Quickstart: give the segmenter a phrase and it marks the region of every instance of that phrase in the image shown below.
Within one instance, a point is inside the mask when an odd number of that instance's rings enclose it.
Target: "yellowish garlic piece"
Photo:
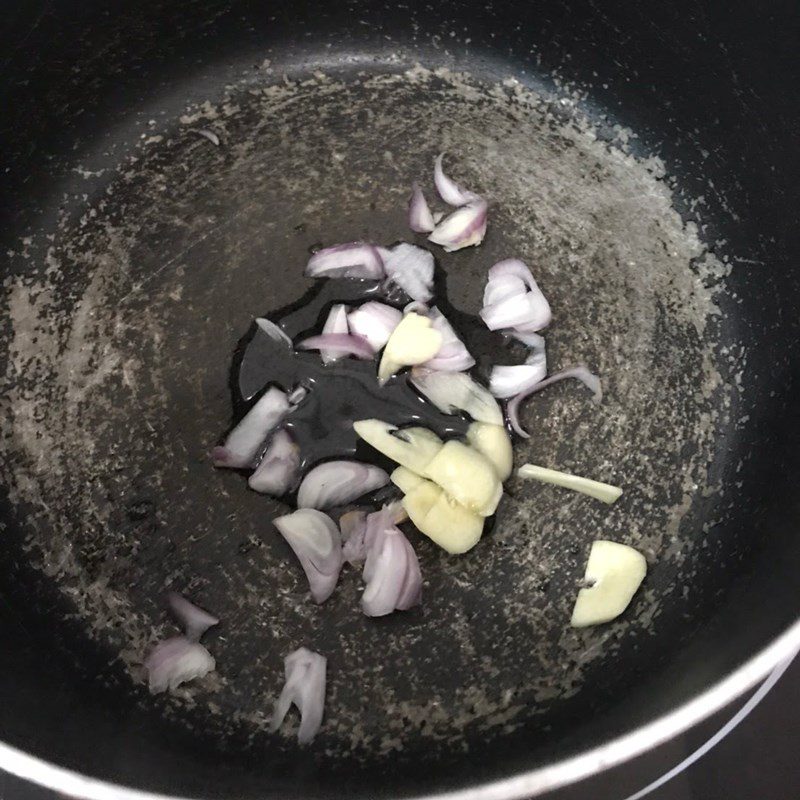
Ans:
[[[504,426],[480,422],[472,422],[467,431],[467,439],[472,447],[476,449],[492,463],[500,481],[503,482],[509,478],[513,468],[513,452],[511,440]]]
[[[431,320],[427,317],[411,312],[404,316],[392,333],[384,348],[378,372],[379,383],[383,384],[402,367],[421,364],[433,358],[442,346],[442,334],[431,326]]]
[[[416,527],[421,530],[427,514],[442,494],[442,489],[432,482],[424,479],[420,483],[404,496],[402,503],[409,517]]]
[[[354,422],[353,427],[358,436],[377,450],[402,466],[418,474],[423,475],[428,464],[443,447],[443,443],[436,434],[426,428],[416,427],[400,429],[396,426],[377,419],[367,419]]]
[[[645,558],[632,547],[607,540],[598,540],[593,542],[587,563],[584,579],[590,586],[579,591],[574,607],[570,624],[574,627],[584,627],[603,623],[614,619],[626,609],[646,575],[647,567]]]
[[[413,524],[425,535],[448,552],[452,554],[460,554],[468,551],[480,540],[485,520],[480,516],[471,512],[431,481],[424,480],[405,496],[403,503]]]
[[[608,504],[612,504],[622,495],[623,490],[618,487],[567,473],[525,463],[518,471],[519,478],[533,478],[537,480],[573,490],[591,496]]]
[[[406,467],[399,466],[391,473],[390,478],[393,484],[397,486],[404,495],[409,493],[418,485],[424,481],[424,478]]]
[[[453,440],[444,444],[437,454],[426,467],[425,474],[455,499],[469,510],[481,516],[489,516],[494,513],[502,495],[502,485],[492,463],[476,449],[464,443]]]

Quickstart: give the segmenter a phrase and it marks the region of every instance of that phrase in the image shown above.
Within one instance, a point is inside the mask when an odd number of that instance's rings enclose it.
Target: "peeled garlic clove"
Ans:
[[[404,495],[409,493],[417,486],[425,480],[416,473],[405,467],[399,466],[392,472],[390,477],[393,484],[397,486]]]
[[[442,441],[430,430],[418,427],[400,429],[395,426],[377,419],[354,421],[353,427],[357,435],[377,450],[399,464],[418,474],[424,474],[426,466],[442,448]]]
[[[412,312],[406,315],[393,331],[384,349],[378,372],[379,381],[383,383],[402,367],[418,365],[433,358],[442,346],[442,334],[431,326],[431,319]]]
[[[510,438],[504,426],[479,422],[473,422],[467,430],[467,438],[471,446],[477,450],[491,462],[501,482],[507,480],[513,470],[513,452]]]
[[[605,540],[593,541],[586,568],[584,579],[594,585],[579,591],[573,611],[570,624],[574,627],[585,627],[610,621],[620,615],[627,607],[645,577],[647,568],[645,557],[632,547]]]
[[[494,513],[502,495],[502,485],[491,462],[477,450],[461,442],[453,440],[445,443],[424,471],[426,475],[466,508],[481,516],[489,516]]]
[[[433,506],[439,499],[443,492],[441,488],[432,482],[423,479],[417,486],[404,496],[402,503],[411,521],[418,529],[423,530],[425,518]]]
[[[413,524],[425,535],[449,553],[458,554],[468,551],[480,540],[483,531],[484,519],[480,516],[471,512],[430,481],[423,480],[405,496],[403,503]]]

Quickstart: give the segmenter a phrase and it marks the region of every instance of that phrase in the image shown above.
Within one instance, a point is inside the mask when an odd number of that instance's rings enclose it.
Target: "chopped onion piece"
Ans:
[[[408,224],[412,231],[419,233],[430,233],[435,227],[434,219],[423,193],[418,184],[414,183],[412,187],[412,194],[409,200],[408,211]]]
[[[269,445],[261,461],[248,481],[249,487],[255,491],[276,497],[280,497],[289,491],[295,483],[300,463],[300,452],[290,433],[283,429],[279,429],[273,436]]]
[[[572,378],[579,380],[589,389],[593,392],[593,402],[600,402],[602,398],[602,387],[599,377],[590,372],[584,365],[574,367],[563,370],[543,380],[510,399],[507,404],[506,409],[509,422],[513,430],[523,438],[529,438],[529,434],[522,428],[519,418],[519,409],[521,402],[531,395],[563,379]]]
[[[367,360],[372,359],[375,354],[369,343],[364,337],[355,334],[332,333],[309,337],[297,345],[298,349],[325,351],[329,356],[335,353],[337,358],[341,355],[353,355],[360,359]]]
[[[489,280],[488,279],[484,290],[483,305],[486,306],[495,304],[514,296],[523,294],[527,291],[525,282],[521,278],[509,275]]]
[[[486,325],[490,330],[495,330],[518,327],[533,330],[538,330],[548,325],[552,317],[549,305],[541,293],[527,292],[523,294],[516,294],[501,301],[488,306],[484,306],[480,314]]]
[[[284,658],[285,672],[285,683],[274,709],[270,728],[273,733],[280,728],[292,703],[298,708],[301,718],[298,734],[298,743],[303,744],[310,743],[316,735],[320,728],[324,711],[326,688],[326,667],[327,661],[325,657],[306,648],[302,647]]]
[[[333,334],[345,334],[349,333],[348,319],[348,310],[346,305],[342,304],[335,304],[331,308],[322,330],[322,335]],[[325,349],[320,349],[320,353],[323,363],[327,364],[336,360],[342,356],[342,352],[337,350],[329,351]]]
[[[353,333],[361,336],[367,340],[374,351],[378,352],[383,348],[394,330],[403,318],[402,312],[388,305],[370,300],[349,313],[348,320],[350,328]]]
[[[503,414],[497,402],[487,389],[476,382],[468,375],[461,373],[443,373],[416,367],[411,374],[410,381],[436,408],[446,414],[453,414],[457,411],[462,411],[470,415],[474,420],[499,425],[504,424]]]
[[[530,464],[525,464],[516,472],[521,478],[531,478],[586,494],[608,504],[613,504],[622,494],[623,490],[615,486],[559,471],[549,469]]]
[[[278,342],[283,343],[290,347],[292,346],[292,341],[288,335],[276,324],[265,318],[257,318],[255,321],[256,325],[269,337]]]
[[[391,503],[376,512],[366,515],[362,524],[355,518],[352,523],[345,522],[348,526],[352,525],[353,529],[350,537],[344,546],[344,556],[347,561],[354,565],[370,557],[370,566],[365,566],[363,579],[368,580],[372,570],[372,565],[380,548],[380,541],[385,530],[398,524],[406,518],[405,510],[400,503]]]
[[[308,262],[305,272],[308,277],[343,277],[373,279],[379,279],[384,277],[384,271],[383,262],[380,254],[374,245],[361,242],[354,242],[334,246],[323,249],[314,254]]]
[[[342,550],[339,529],[328,516],[317,510],[305,508],[275,519],[273,523],[297,556],[307,576],[313,599],[319,604],[323,603],[332,593],[337,583],[342,563]]]
[[[570,624],[574,627],[584,627],[610,621],[617,617],[627,608],[646,575],[647,567],[645,558],[633,548],[619,543],[603,540],[593,541],[583,580],[591,585],[579,591],[573,611]]]
[[[436,244],[443,246],[446,252],[453,252],[470,246],[479,245],[485,236],[487,227],[488,205],[483,199],[476,199],[443,219],[429,236],[428,240]]]
[[[544,380],[547,372],[546,355],[543,338],[537,334],[526,334],[526,336],[535,337],[539,340],[535,345],[533,350],[526,360],[524,364],[512,366],[494,366],[490,376],[490,391],[495,397],[504,398],[511,397],[520,393]]]
[[[367,528],[367,513],[361,510],[355,510],[342,515],[339,520],[339,526],[343,544],[343,559],[353,565],[363,561],[366,555],[365,536]]]
[[[444,152],[435,159],[434,180],[437,191],[444,202],[454,206],[463,206],[480,198],[473,193],[465,190],[444,173],[442,164]]]
[[[212,452],[213,464],[218,467],[237,468],[250,468],[269,434],[280,422],[289,411],[289,405],[286,394],[277,388],[270,387],[228,435],[224,445],[215,447]]]
[[[402,532],[394,526],[388,526],[383,530],[379,540],[373,543],[368,559],[372,559],[371,568],[367,579],[367,564],[365,564],[364,573],[367,584],[362,595],[361,603],[363,612],[370,617],[384,616],[396,610],[406,610],[421,602],[422,581],[421,572],[416,554],[411,544]]]
[[[171,611],[182,625],[187,639],[196,642],[200,639],[207,629],[218,624],[219,619],[194,604],[176,592],[170,592],[167,597]]]
[[[423,365],[429,369],[446,372],[459,372],[474,367],[475,361],[446,318],[435,306],[429,313],[433,328],[442,334],[442,344],[435,356]]]
[[[424,303],[431,299],[434,273],[434,256],[430,251],[412,244],[400,243],[392,248],[388,257],[385,261],[385,271],[389,280],[397,285],[412,299]]]
[[[526,332],[536,331],[547,326],[552,318],[552,313],[548,302],[539,288],[529,268],[520,259],[506,259],[496,264],[489,270],[487,286],[484,291],[484,306],[480,314],[490,331],[508,328],[518,328]]]
[[[544,354],[546,346],[544,337],[537,333],[533,332],[526,332],[518,330],[512,330],[508,332],[511,336],[532,349],[536,352],[540,352]]]
[[[388,484],[390,479],[385,471],[375,466],[356,461],[344,460],[324,462],[310,470],[306,475],[300,485],[297,497],[297,508],[323,509],[345,505],[353,500]]]
[[[179,685],[204,676],[215,669],[215,660],[204,646],[185,637],[181,636],[171,638],[159,643],[148,656],[144,663],[148,673],[149,690],[153,694],[176,689]]]

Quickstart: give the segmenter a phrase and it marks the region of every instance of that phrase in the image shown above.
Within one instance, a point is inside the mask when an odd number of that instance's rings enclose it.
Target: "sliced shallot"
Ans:
[[[506,259],[494,265],[489,271],[487,285],[484,292],[484,306],[480,314],[489,329],[494,330],[516,328],[525,332],[533,332],[545,327],[550,323],[552,316],[551,310],[548,302],[539,288],[529,268],[519,259]]]
[[[509,422],[513,430],[523,438],[529,438],[529,434],[522,428],[519,418],[519,410],[521,402],[531,395],[559,381],[569,378],[573,378],[582,382],[593,394],[593,400],[599,403],[602,399],[602,387],[599,377],[591,372],[583,365],[574,367],[563,370],[541,381],[518,394],[508,401],[506,409]]]
[[[479,384],[466,374],[437,372],[422,368],[416,368],[411,372],[410,381],[436,408],[446,414],[453,414],[459,411],[466,412],[476,421],[500,425],[504,423],[502,412],[496,400],[487,389]]]
[[[444,173],[442,164],[444,152],[435,159],[434,180],[437,191],[444,202],[454,206],[463,206],[478,199],[477,195],[464,189]]]
[[[470,246],[479,245],[486,234],[488,205],[485,200],[478,198],[457,210],[443,219],[429,236],[428,240],[436,244],[443,246],[446,252],[453,252]]]
[[[382,529],[378,538],[372,543],[364,569],[364,578],[367,584],[362,595],[361,605],[365,615],[373,617],[387,615],[396,610],[406,610],[419,603],[421,599],[422,579],[417,556],[411,544],[402,532],[395,526],[389,525]]]
[[[373,349],[365,338],[356,334],[330,333],[310,337],[302,341],[297,345],[297,349],[318,350],[337,357],[351,355],[364,360],[372,359],[375,353]]]
[[[509,366],[494,366],[490,376],[490,391],[495,397],[502,398],[512,397],[541,382],[546,376],[547,372],[545,343],[543,338],[536,333],[529,334],[514,334],[518,336],[525,336],[530,343],[532,350],[524,364]]]
[[[364,495],[388,484],[390,480],[388,474],[378,467],[353,460],[339,460],[322,463],[310,470],[306,475],[300,485],[297,497],[297,508],[325,509],[345,505]]]
[[[402,319],[402,312],[386,304],[370,300],[349,313],[348,318],[349,327],[352,333],[361,336],[368,341],[373,350],[377,352],[383,348],[394,330]]]
[[[435,306],[429,313],[432,327],[442,333],[442,345],[434,358],[426,362],[421,366],[434,370],[446,372],[460,372],[474,367],[475,361],[444,315]]]
[[[327,515],[315,509],[303,508],[272,521],[297,556],[306,574],[313,599],[318,603],[324,602],[332,593],[337,583],[342,563],[342,550],[339,529]]]
[[[376,279],[384,278],[384,271],[383,262],[380,254],[374,245],[361,242],[352,242],[322,249],[313,255],[306,266],[306,275],[310,277],[348,277],[353,278]]]
[[[270,728],[273,733],[280,728],[292,703],[298,708],[301,718],[298,734],[298,743],[303,744],[310,743],[318,732],[321,725],[324,709],[326,689],[326,657],[302,647],[284,658],[285,672],[285,683],[274,709]]]
[[[344,513],[339,520],[339,525],[343,546],[343,559],[353,565],[363,560],[365,556],[365,537],[367,526],[367,515],[365,511],[359,510]]]
[[[267,449],[260,463],[248,480],[249,487],[255,491],[277,497],[281,496],[288,492],[295,482],[300,463],[300,452],[290,433],[283,429],[279,429],[273,436]]]
[[[400,243],[391,249],[388,257],[385,261],[385,271],[389,280],[397,285],[413,300],[425,303],[433,297],[434,257],[430,251],[412,244]]]
[[[348,310],[346,305],[342,304],[335,304],[330,310],[327,318],[322,330],[322,335],[331,334],[349,334],[348,315]],[[320,355],[323,363],[328,364],[338,359],[343,355],[341,351],[329,351],[325,349],[320,349]]]
[[[167,597],[170,608],[173,614],[183,626],[187,640],[198,642],[207,629],[218,624],[220,620],[208,612],[200,608],[176,592],[170,592]]]
[[[182,684],[204,676],[215,669],[215,660],[204,646],[183,636],[179,636],[162,641],[155,647],[145,660],[144,664],[148,672],[149,691],[154,695],[168,689],[173,690]]]
[[[412,187],[412,192],[408,206],[408,224],[412,231],[419,233],[429,233],[434,229],[435,225],[434,219],[423,193],[418,184],[414,183]]]
[[[224,445],[215,447],[212,452],[213,464],[218,467],[237,468],[246,468],[251,467],[269,433],[278,425],[290,409],[286,394],[275,387],[270,387],[228,435]]]

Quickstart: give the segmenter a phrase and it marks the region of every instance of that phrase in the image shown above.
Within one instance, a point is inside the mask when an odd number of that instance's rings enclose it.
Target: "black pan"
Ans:
[[[0,766],[76,796],[129,796],[128,789],[192,797],[407,797],[451,792],[472,797],[530,796],[643,750],[745,690],[799,642],[797,461],[798,205],[796,10],[710,3],[445,3],[71,2],[3,6],[2,131],[2,538],[0,569]],[[205,454],[231,420],[230,359],[253,318],[297,301],[311,285],[301,274],[310,248],[339,241],[409,239],[403,211],[411,180],[430,182],[432,160],[446,149],[453,172],[491,200],[490,231],[482,247],[438,257],[450,301],[467,315],[477,312],[487,267],[502,257],[519,256],[531,264],[556,314],[547,336],[551,369],[583,360],[604,377],[606,398],[597,407],[566,383],[532,399],[523,415],[533,438],[515,445],[516,458],[621,483],[624,498],[611,509],[552,488],[512,480],[491,533],[469,555],[454,559],[415,537],[426,583],[423,608],[374,621],[359,614],[359,575],[350,571],[329,603],[315,607],[290,552],[269,521],[286,507],[246,491],[242,476],[213,471]],[[140,661],[158,636],[175,632],[162,603],[168,588],[183,592],[224,620],[207,639],[218,672],[167,697],[148,695]],[[632,544],[649,558],[647,581],[627,612],[613,624],[576,632],[566,623],[590,544],[599,535]],[[329,691],[324,727],[311,748],[298,749],[291,726],[276,736],[266,730],[286,653],[303,643],[329,657]],[[195,130],[216,132],[218,147]]]

